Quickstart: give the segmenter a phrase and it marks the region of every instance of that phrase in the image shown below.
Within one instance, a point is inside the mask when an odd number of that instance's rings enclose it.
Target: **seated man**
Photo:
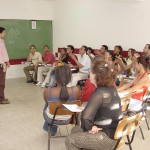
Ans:
[[[31,65],[30,65],[26,67],[23,68],[25,69],[23,69],[27,79],[27,83],[36,82],[37,76],[37,72],[38,64],[42,63],[42,57],[40,53],[38,52],[36,52],[36,48],[35,45],[31,45],[30,48],[30,52],[27,59],[27,62],[31,62]],[[33,78],[31,75],[29,71],[33,71],[35,72]]]
[[[94,54],[97,56],[101,56],[101,57],[105,58],[105,54],[108,50],[108,46],[106,45],[102,45],[100,49],[101,50],[94,50]]]
[[[88,78],[88,74],[90,70],[91,65],[91,61],[88,55],[86,54],[87,48],[86,46],[82,46],[79,51],[79,54],[78,59],[73,55],[71,55],[72,60],[74,60],[75,64],[76,62],[78,69],[79,67],[79,71],[78,73],[74,73],[72,76],[72,80],[70,84],[67,85],[69,86],[73,86],[77,85],[77,81],[79,80],[86,79]]]
[[[37,80],[38,83],[35,85],[45,86],[45,83],[43,82],[44,78],[43,77],[43,73],[47,73],[46,74],[50,71],[48,70],[51,70],[52,66],[55,61],[55,58],[52,52],[50,52],[49,48],[46,44],[44,47],[44,52],[43,56],[44,66],[42,66],[38,67]]]
[[[56,66],[58,66],[62,64],[66,64],[64,63],[68,64],[68,59],[69,55],[68,57],[66,50],[67,52],[66,48],[62,48],[60,53],[60,57],[59,57],[58,61],[57,61],[52,65],[54,66],[51,66],[49,70],[45,79],[44,80],[44,81],[42,79],[41,83],[42,83],[41,86],[43,88],[46,86],[51,86],[54,84],[50,84],[54,82],[50,80],[53,80],[51,79],[51,75],[52,73],[54,77],[55,76],[52,72],[54,71]],[[43,84],[42,82],[43,81]]]

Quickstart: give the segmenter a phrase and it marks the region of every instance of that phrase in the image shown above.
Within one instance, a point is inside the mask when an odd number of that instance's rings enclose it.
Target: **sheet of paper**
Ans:
[[[129,93],[130,92],[119,92],[118,94],[120,98],[122,98],[126,97]]]
[[[79,107],[77,104],[64,104],[62,105],[66,107],[66,108],[72,112],[81,112],[83,110],[76,108]]]

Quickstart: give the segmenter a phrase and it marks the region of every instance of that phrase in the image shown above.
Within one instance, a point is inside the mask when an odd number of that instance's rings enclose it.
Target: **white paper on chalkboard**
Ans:
[[[31,22],[31,27],[32,29],[36,29],[36,22],[37,21],[33,20]]]

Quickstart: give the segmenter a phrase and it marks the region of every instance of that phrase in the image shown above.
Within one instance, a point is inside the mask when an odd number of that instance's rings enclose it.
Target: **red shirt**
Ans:
[[[87,102],[92,93],[94,92],[96,88],[94,84],[91,83],[89,78],[88,78],[85,83],[85,84],[81,93],[81,101],[83,102]]]
[[[45,62],[49,61],[49,64],[53,64],[55,62],[55,58],[52,52],[46,52],[43,54],[43,58],[44,62]]]
[[[145,95],[148,88],[147,86],[143,86],[139,89],[140,90],[132,93],[132,98],[143,101],[144,95]]]
[[[69,56],[68,62],[74,66],[77,66],[76,62]],[[77,56],[75,54],[75,56],[77,60]]]

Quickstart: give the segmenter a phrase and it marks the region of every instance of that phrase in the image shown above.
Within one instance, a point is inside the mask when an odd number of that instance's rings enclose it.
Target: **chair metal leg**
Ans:
[[[116,150],[122,138],[120,138],[115,145],[113,149],[114,150]]]
[[[150,130],[150,128],[148,122],[146,115],[145,116],[144,115],[145,119],[148,130]]]
[[[69,136],[69,134],[68,129],[66,124],[66,129]]]
[[[50,150],[50,141],[51,135],[50,130],[50,126],[48,126],[48,150]]]
[[[139,127],[143,140],[145,139],[141,126],[139,124]]]
[[[129,144],[129,149],[132,150],[132,148],[130,140],[129,135],[127,135],[127,139]]]
[[[60,126],[59,129],[59,134],[61,138]]]

